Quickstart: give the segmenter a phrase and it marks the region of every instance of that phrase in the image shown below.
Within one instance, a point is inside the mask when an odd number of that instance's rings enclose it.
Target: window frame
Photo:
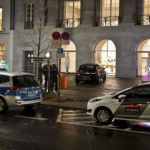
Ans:
[[[34,15],[35,7],[34,3],[25,3],[25,29],[33,29],[34,27]],[[29,7],[29,15],[28,13],[28,5],[30,5]],[[30,17],[28,18],[28,14]],[[27,20],[29,19],[29,21]]]
[[[109,15],[103,15],[103,0],[100,0],[100,4],[99,2],[100,6],[100,10],[99,11],[101,26],[119,26],[118,25],[120,21],[120,16],[121,8],[120,10],[121,2],[120,0],[119,0],[119,4],[118,9],[117,9],[116,8],[116,6],[114,10],[113,8],[112,10],[113,4],[113,0],[109,0],[110,2],[109,8],[110,7],[109,11],[110,11]],[[117,25],[113,25],[113,19],[115,21],[117,18],[118,24]],[[118,11],[118,15],[116,15],[116,13],[115,13],[115,17],[113,14],[112,16],[112,14],[115,9],[115,11],[116,12],[116,10],[117,10]],[[105,25],[103,25],[102,21],[103,22],[105,22]],[[115,4],[117,4],[116,2]],[[107,24],[108,22],[108,25]]]
[[[4,31],[3,30],[3,8],[1,6],[0,8],[2,11],[1,24],[1,28],[0,32]]]
[[[0,74],[0,84],[6,83],[10,82],[10,76],[6,75],[4,75]],[[2,82],[3,78],[4,78],[7,77],[8,81],[6,82]]]
[[[67,23],[67,24],[71,23],[72,25],[68,27],[77,27],[80,23],[78,25],[74,25],[75,22],[78,21],[76,22],[81,22],[81,14],[82,4],[82,0],[64,0],[63,3],[63,23]],[[71,9],[72,13],[72,17],[71,18],[69,17],[67,18],[66,16],[67,12],[66,14],[67,7],[66,6],[67,2],[72,2],[73,4],[72,11]],[[75,9],[74,11],[75,6],[75,2],[79,2],[80,4],[80,11],[76,13],[80,13],[79,17],[76,17],[76,19],[74,13],[75,15]],[[65,27],[67,27],[66,25]]]

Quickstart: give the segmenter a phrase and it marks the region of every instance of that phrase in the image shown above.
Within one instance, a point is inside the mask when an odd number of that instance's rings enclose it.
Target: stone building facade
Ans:
[[[50,41],[50,47],[38,56],[44,57],[47,52],[51,53],[50,60],[51,63],[57,63],[57,56],[56,58],[57,49],[52,47],[52,34],[56,31],[60,33],[67,32],[70,34],[69,45],[62,44],[60,47],[64,49],[65,57],[61,59],[61,72],[75,72],[82,63],[92,63],[90,62],[98,63],[103,67],[105,67],[108,74],[113,74],[118,77],[133,78],[137,76],[140,76],[148,72],[148,67],[150,55],[150,15],[148,10],[150,10],[150,2],[145,0],[88,0],[51,0],[49,4],[46,4],[47,0],[44,1],[44,6],[48,6],[44,13],[44,26],[47,30],[44,36],[46,42],[41,44],[41,48],[45,49]],[[28,56],[36,56],[34,48],[28,43],[32,40],[28,38],[31,30],[35,29],[37,24],[36,18],[39,16],[35,13],[40,9],[40,0],[0,0],[0,7],[2,10],[2,29],[6,29],[5,30],[0,31],[0,44],[5,46],[5,55],[3,59],[9,61],[9,70],[14,71],[26,71],[27,62],[26,60]],[[38,37],[40,32],[32,32],[34,36]],[[23,40],[27,42],[22,43]],[[29,11],[29,14],[26,12]]]

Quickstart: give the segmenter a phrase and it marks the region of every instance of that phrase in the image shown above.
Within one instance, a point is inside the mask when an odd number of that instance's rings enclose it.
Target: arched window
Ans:
[[[114,43],[112,42],[114,41],[109,40],[105,39],[107,40],[103,40],[99,42],[98,42],[95,48],[95,63],[96,63],[100,64],[100,66],[105,68],[107,73],[110,74],[114,74],[116,73],[115,69],[116,71],[116,47]]]

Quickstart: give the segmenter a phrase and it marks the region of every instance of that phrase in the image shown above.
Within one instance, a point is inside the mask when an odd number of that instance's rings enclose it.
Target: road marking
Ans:
[[[82,113],[78,114],[70,114],[66,113],[68,114],[64,113],[66,114],[63,113],[63,116],[87,116],[87,115]],[[94,118],[92,117],[88,116],[91,118]]]
[[[90,116],[91,117],[85,117],[86,115],[87,114],[83,112],[84,115],[81,115],[81,111],[80,110],[78,111],[80,115],[75,115],[76,113],[71,110],[72,111],[68,111],[66,110],[60,109],[59,112],[58,119],[57,117],[57,122],[66,124],[75,125],[90,127],[102,128],[103,129],[114,130],[126,132],[137,133],[144,134],[148,134],[149,136],[150,132],[142,131],[140,131],[132,130],[132,127],[130,127],[122,128],[121,126],[117,126],[112,124],[108,125],[102,125],[97,123],[97,125],[94,118]],[[67,115],[65,114],[64,113],[64,112],[68,114]],[[69,115],[68,113],[70,112],[71,114]],[[82,120],[82,121],[79,120],[83,119]],[[86,120],[87,119],[89,120]]]
[[[150,133],[146,132],[138,131],[131,131],[130,129],[130,131],[122,129],[114,128],[102,125],[101,126],[95,125],[85,124],[81,123],[79,124],[75,122],[73,123],[74,122],[69,122],[61,121],[61,123],[73,125],[83,126],[90,127],[103,128],[104,129],[113,130],[127,132],[135,133],[146,134],[150,135]]]
[[[57,122],[61,122],[62,115],[63,113],[62,114],[63,110],[64,109],[59,109],[59,113],[57,119],[56,123]]]
[[[49,120],[47,118],[43,118],[33,117],[21,116],[14,116],[14,117],[27,119],[31,119],[44,121]]]
[[[63,116],[62,120],[71,120],[78,119],[76,120],[87,119],[93,119],[90,117],[79,117],[81,118],[73,117],[65,118],[67,117],[64,118]]]

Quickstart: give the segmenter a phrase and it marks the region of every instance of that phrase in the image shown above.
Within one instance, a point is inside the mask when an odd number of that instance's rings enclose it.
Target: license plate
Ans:
[[[36,95],[36,91],[29,91],[31,92],[27,92],[28,97],[29,96],[33,96]]]
[[[91,80],[91,76],[87,75],[83,75],[82,78],[84,80]]]

